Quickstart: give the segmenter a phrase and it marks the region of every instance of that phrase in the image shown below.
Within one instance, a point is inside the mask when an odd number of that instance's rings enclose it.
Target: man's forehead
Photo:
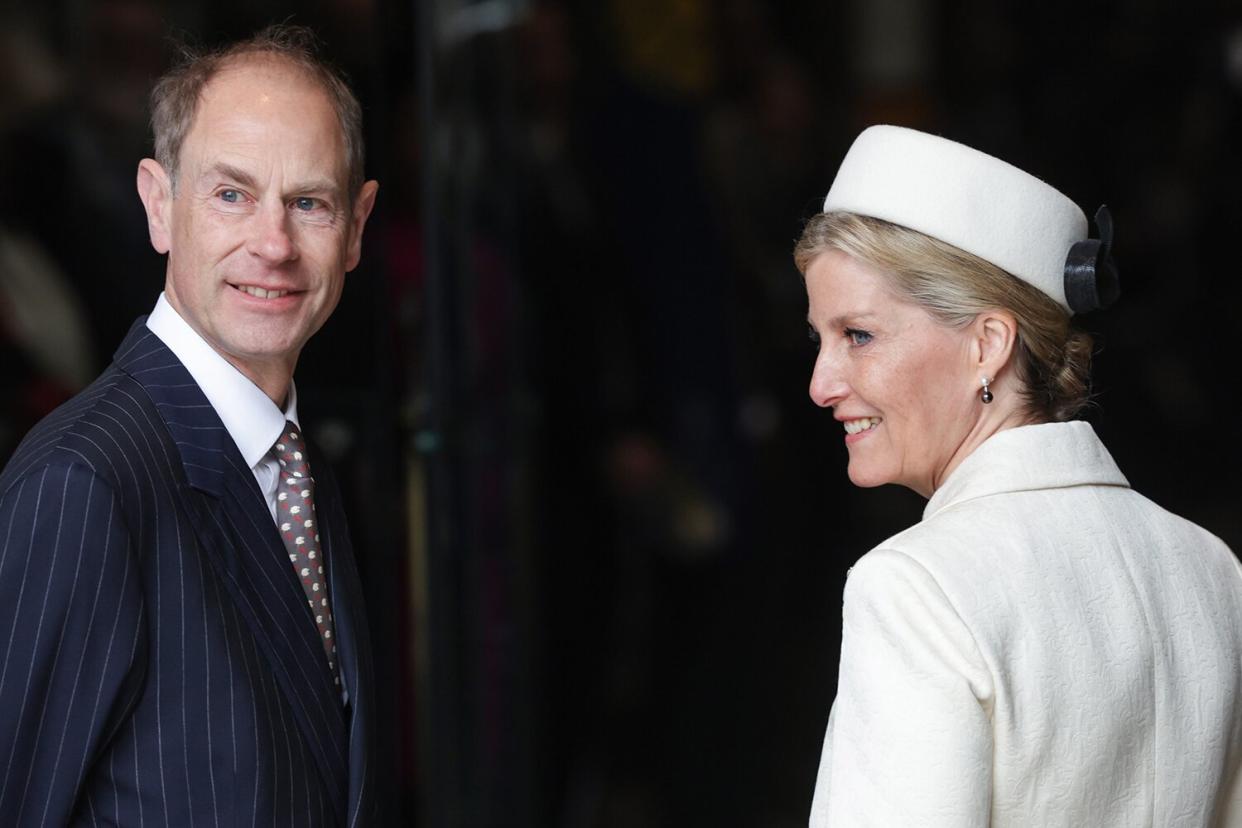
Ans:
[[[327,152],[334,155],[342,170],[346,165],[344,132],[330,96],[325,89],[300,68],[282,60],[252,58],[243,62],[234,62],[213,76],[202,90],[186,138],[186,149],[199,156],[200,163],[211,166],[226,150],[226,145],[257,146],[278,139],[291,155],[310,144],[315,148],[315,157],[320,158]]]
[[[300,94],[322,98],[325,105],[331,108],[330,96],[324,86],[306,69],[279,55],[254,54],[235,56],[219,67],[201,89],[197,108],[202,109],[205,100],[236,95],[258,94],[262,95],[277,91],[283,94]]]

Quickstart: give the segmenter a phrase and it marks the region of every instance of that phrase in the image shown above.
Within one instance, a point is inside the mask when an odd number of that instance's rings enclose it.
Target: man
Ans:
[[[374,825],[372,672],[359,582],[334,481],[323,460],[302,444],[292,374],[303,345],[330,315],[355,264],[378,185],[363,181],[359,106],[345,84],[315,57],[309,31],[276,26],[219,52],[191,57],[159,82],[152,95],[156,158],[140,162],[136,179],[154,249],[168,257],[165,288],[150,316],[137,322],[101,378],[30,432],[0,478],[0,825]]]

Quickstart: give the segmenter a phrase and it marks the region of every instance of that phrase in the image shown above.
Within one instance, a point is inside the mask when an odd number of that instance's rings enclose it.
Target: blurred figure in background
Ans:
[[[81,38],[61,59],[47,43],[42,46],[58,68],[59,90],[30,104],[6,135],[8,165],[0,193],[0,217],[40,246],[65,279],[85,310],[87,342],[94,361],[87,371],[92,374],[127,332],[129,320],[150,309],[150,295],[160,287],[161,261],[151,254],[140,204],[133,197],[133,160],[150,152],[145,93],[167,64],[162,5],[154,0],[105,0],[85,5],[74,35]],[[20,52],[12,54],[13,62],[28,63]],[[18,77],[32,73],[28,65]]]
[[[26,122],[64,96],[65,72],[32,24],[16,16],[6,16],[0,26],[0,459],[7,458],[22,435],[49,411],[87,384],[97,368],[88,317],[75,288],[32,225],[40,219],[28,200],[41,195],[23,182],[27,160],[18,149]]]

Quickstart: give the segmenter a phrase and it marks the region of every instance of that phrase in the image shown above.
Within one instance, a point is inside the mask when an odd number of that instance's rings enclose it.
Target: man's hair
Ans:
[[[200,51],[184,44],[179,47],[179,58],[174,67],[159,79],[152,90],[150,101],[155,160],[167,171],[175,188],[182,145],[191,128],[203,88],[222,70],[247,59],[266,58],[285,62],[302,71],[327,94],[339,119],[345,144],[350,199],[356,196],[364,182],[364,151],[361,127],[361,107],[343,75],[319,55],[317,37],[308,27],[285,24],[270,25],[247,39],[208,51]]]

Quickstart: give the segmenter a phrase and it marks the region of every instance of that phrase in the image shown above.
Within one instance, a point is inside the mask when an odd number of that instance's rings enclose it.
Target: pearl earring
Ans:
[[[982,388],[981,397],[982,403],[987,404],[991,403],[993,401],[994,397],[989,388],[990,379],[986,377],[981,377]]]

